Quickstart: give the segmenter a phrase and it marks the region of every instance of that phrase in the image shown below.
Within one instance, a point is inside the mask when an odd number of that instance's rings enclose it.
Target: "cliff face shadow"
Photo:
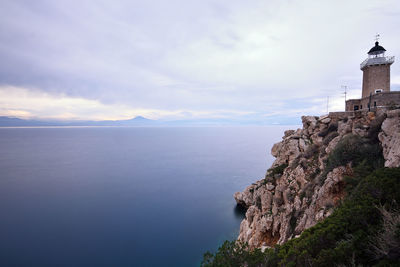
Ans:
[[[248,210],[244,207],[240,205],[235,205],[234,209],[233,210],[235,218],[238,219],[243,220],[245,218],[246,210]]]

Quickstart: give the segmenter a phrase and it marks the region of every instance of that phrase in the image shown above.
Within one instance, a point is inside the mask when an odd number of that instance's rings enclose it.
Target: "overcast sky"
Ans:
[[[278,121],[284,116],[317,115],[326,113],[326,98],[330,97],[329,111],[344,109],[341,85],[350,87],[348,97],[360,98],[362,73],[358,67],[374,43],[374,34],[381,33],[380,44],[386,48],[388,54],[400,57],[400,0],[266,0],[262,1],[210,0],[195,1],[185,0],[94,0],[59,0],[55,1],[29,0],[0,0],[0,116],[14,116],[22,118],[103,119],[126,119],[140,115],[154,119],[233,118],[274,118]],[[392,64],[392,90],[400,90],[400,62]]]

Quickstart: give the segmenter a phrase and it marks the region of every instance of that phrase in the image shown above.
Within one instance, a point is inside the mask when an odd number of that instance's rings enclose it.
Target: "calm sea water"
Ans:
[[[62,266],[198,266],[205,251],[214,250],[226,239],[232,239],[237,236],[242,214],[235,212],[235,202],[232,195],[263,176],[273,159],[269,152],[272,144],[280,140],[284,130],[292,127],[263,127],[135,128],[0,128],[0,265],[37,266],[55,265]]]

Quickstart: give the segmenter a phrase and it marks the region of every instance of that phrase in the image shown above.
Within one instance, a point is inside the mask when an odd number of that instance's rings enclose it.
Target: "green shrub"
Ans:
[[[367,139],[361,137],[357,135],[349,135],[342,139],[331,153],[328,158],[327,167],[333,168],[339,166],[343,166],[350,162],[353,162],[353,166],[357,166],[361,161],[366,160],[370,162],[374,162],[374,167],[381,167],[383,162],[382,161],[382,150],[379,144],[372,143]]]
[[[391,210],[393,203],[400,203],[400,168],[381,168],[366,177],[362,177],[358,184],[340,206],[336,208],[332,215],[316,225],[304,231],[299,238],[292,239],[281,246],[277,245],[271,249],[267,249],[263,254],[260,250],[244,251],[249,248],[245,245],[238,245],[233,242],[224,243],[215,254],[205,253],[202,266],[334,266],[353,266],[357,265],[368,266],[374,265],[385,266],[399,265],[400,261],[400,255],[395,254],[388,258],[383,255],[380,259],[376,259],[375,255],[371,249],[371,240],[382,232],[383,220],[382,215],[377,206],[382,205]],[[290,225],[294,224],[295,217],[291,216]],[[394,228],[390,230],[395,232],[400,230]]]
[[[248,248],[248,244],[237,241],[225,241],[222,246],[218,249],[217,253],[213,254],[210,252],[206,252],[203,257],[201,264],[201,266],[206,267],[211,267],[240,266],[244,266],[246,263],[250,266],[256,266],[257,262],[262,262],[267,261],[266,255],[262,253],[260,249],[250,250]]]
[[[265,184],[270,183],[275,184],[275,179],[272,177],[268,175],[268,172],[265,177],[262,181],[262,185],[267,185]]]
[[[353,192],[333,214],[322,222],[304,232],[300,238],[289,241],[283,247],[288,252],[292,249],[293,254],[288,253],[284,253],[281,263],[293,261],[295,259],[301,261],[301,259],[298,255],[307,255],[316,266],[332,266],[332,263],[350,265],[354,254],[355,259],[358,264],[369,265],[374,261],[373,255],[369,253],[370,250],[368,244],[370,236],[377,232],[381,224],[380,213],[376,207],[378,204],[389,205],[400,201],[400,168],[392,169],[383,168],[363,178]]]
[[[379,116],[378,116],[370,123],[368,131],[368,138],[373,142],[378,142],[378,135],[381,129],[381,126],[383,122],[386,118],[386,114],[384,114]]]
[[[285,163],[283,164],[282,164],[274,168],[271,168],[267,170],[267,175],[270,176],[274,177],[276,175],[282,175],[284,171],[288,166],[289,165]]]
[[[373,236],[371,243],[371,250],[376,259],[380,259],[397,260],[400,256],[400,212],[397,207],[394,209],[387,209],[383,207],[379,207],[379,210],[382,216],[383,220],[383,226],[381,230],[377,234]]]
[[[261,198],[259,195],[256,199],[256,204],[257,208],[261,211],[262,209],[262,205]]]
[[[330,133],[326,136],[325,137],[323,140],[323,144],[326,146],[336,137],[340,135],[336,132],[332,132]]]
[[[347,194],[351,194],[352,191],[358,184],[363,178],[367,176],[374,171],[374,166],[369,162],[365,159],[361,162],[361,163],[354,167],[353,168],[353,175],[351,176],[346,176],[345,175],[344,180],[346,184],[345,191],[346,189]]]
[[[371,165],[371,169],[375,169],[383,167],[384,160],[382,154],[382,150],[379,143],[371,142],[368,138],[363,138],[357,135],[348,135],[338,142],[334,150],[329,154],[325,170],[320,177],[320,183],[323,183],[326,178],[326,175],[335,168],[340,166],[344,166],[349,163],[352,162],[353,167],[357,167],[361,162],[365,161]]]
[[[337,131],[338,127],[338,124],[336,122],[332,122],[327,128],[319,133],[318,136],[323,137],[327,136],[329,133]]]

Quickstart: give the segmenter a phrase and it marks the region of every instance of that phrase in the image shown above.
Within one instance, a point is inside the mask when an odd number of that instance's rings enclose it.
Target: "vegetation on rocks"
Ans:
[[[369,166],[364,166],[371,170],[383,167],[384,161],[382,154],[382,150],[379,144],[373,140],[366,138],[361,137],[357,135],[349,134],[351,135],[346,136],[339,142],[335,148],[329,155],[327,161],[326,167],[320,178],[321,182],[323,182],[327,174],[335,168],[339,166],[344,166],[351,162],[352,166],[356,167],[362,163],[368,162]]]
[[[277,175],[282,175],[284,170],[288,167],[288,164],[284,163],[285,164],[282,164],[276,167],[268,169],[267,174],[269,176],[275,177],[273,176]]]
[[[309,266],[368,265],[387,266],[400,263],[400,223],[397,203],[400,203],[400,168],[380,168],[369,175],[360,179],[340,206],[329,217],[303,232],[300,237],[291,240],[282,245],[277,245],[273,248],[267,249],[262,253],[260,249],[248,250],[246,244],[233,241],[224,243],[215,254],[209,252],[204,255],[202,266]]]
[[[400,265],[400,158],[400,111],[395,110],[377,113],[359,114],[349,117],[322,116],[318,117],[306,116],[302,117],[303,129],[285,131],[282,141],[272,146],[271,153],[276,159],[272,168],[268,170],[265,179],[255,182],[243,191],[234,193],[235,201],[247,209],[246,216],[241,224],[238,239],[231,242],[227,241],[214,253],[209,252],[204,255],[202,266],[383,266]]]
[[[336,123],[331,123],[328,127],[328,128],[322,131],[318,134],[319,135],[317,136],[324,137],[333,132],[337,131],[338,127],[338,124]]]

